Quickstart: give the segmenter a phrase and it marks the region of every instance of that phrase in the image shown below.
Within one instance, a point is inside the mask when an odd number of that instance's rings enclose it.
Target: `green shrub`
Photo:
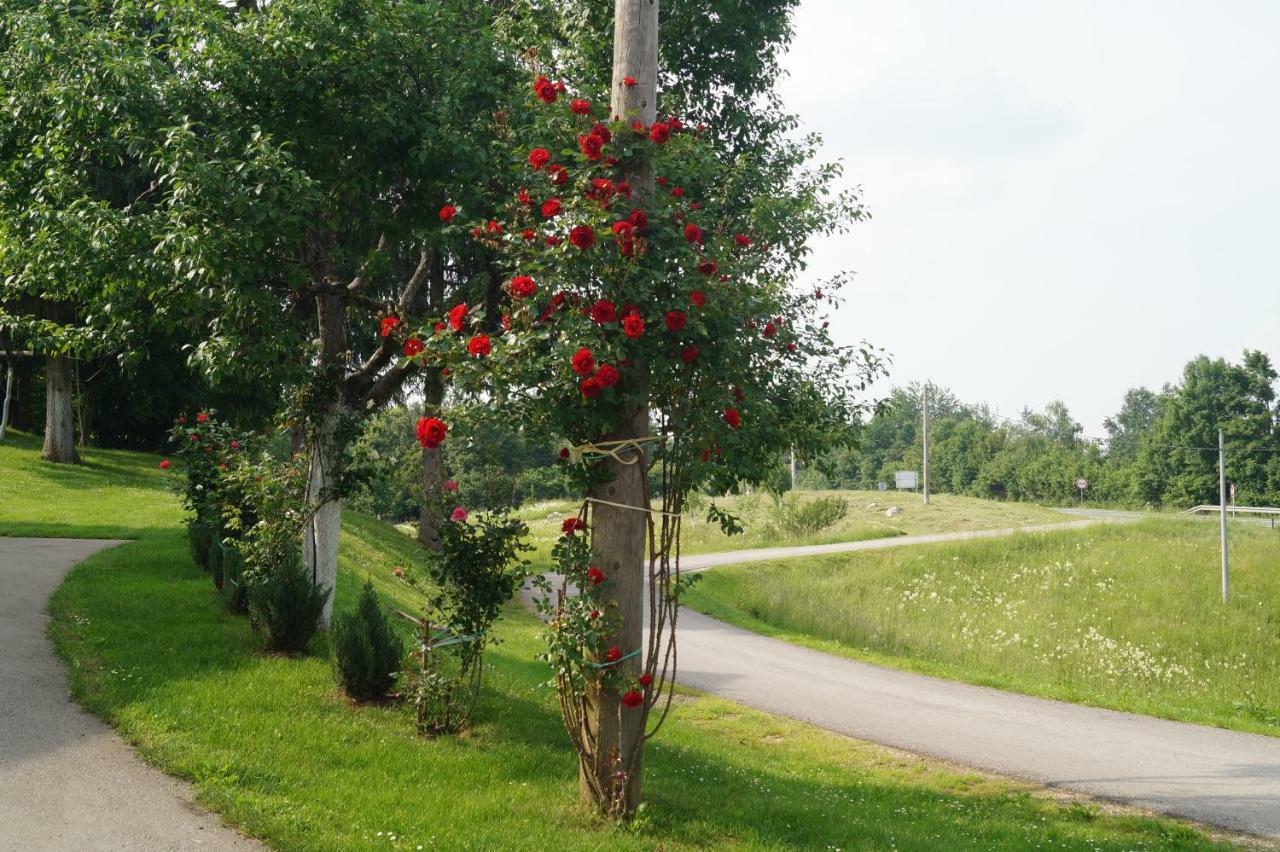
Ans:
[[[337,614],[332,625],[330,639],[335,677],[346,693],[354,699],[367,701],[385,696],[393,684],[404,653],[403,643],[394,633],[371,582],[366,583],[355,612]]]
[[[319,619],[330,590],[322,589],[315,585],[303,566],[300,553],[290,552],[282,557],[270,570],[257,572],[249,585],[248,594],[249,610],[254,623],[265,634],[265,648],[276,651],[305,651],[318,626]]]
[[[212,532],[207,524],[196,518],[188,521],[188,535],[192,559],[202,570],[209,571],[209,553],[212,542]]]
[[[779,504],[775,525],[787,536],[796,538],[815,534],[834,525],[846,517],[848,510],[848,503],[844,498],[834,497],[824,497],[806,502],[799,501],[795,495],[791,495]]]
[[[223,586],[223,556],[222,533],[221,529],[213,529],[210,535],[210,541],[207,552],[207,568],[212,577],[214,587],[220,591]]]
[[[244,575],[244,558],[233,539],[232,542],[223,546],[222,553],[222,570],[223,578],[221,590],[223,603],[226,610],[236,614],[244,614],[248,612],[248,596]]]

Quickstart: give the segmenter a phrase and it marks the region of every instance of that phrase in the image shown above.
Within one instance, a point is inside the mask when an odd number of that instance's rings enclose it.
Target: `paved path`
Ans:
[[[188,786],[144,764],[108,727],[69,701],[66,675],[45,635],[45,602],[69,568],[95,552],[119,541],[0,538],[0,850],[30,852],[37,850],[147,850],[259,850],[263,847],[222,826],[217,818],[193,806]]]
[[[1239,733],[1043,699],[878,667],[815,651],[745,631],[686,608],[679,615],[679,681],[689,686],[773,713],[803,720],[833,731],[991,771],[1252,834],[1280,839],[1280,738]],[[843,544],[693,556],[681,561],[692,570],[727,564],[1013,534],[1017,529],[904,537]],[[1097,521],[1043,527],[1068,529]]]

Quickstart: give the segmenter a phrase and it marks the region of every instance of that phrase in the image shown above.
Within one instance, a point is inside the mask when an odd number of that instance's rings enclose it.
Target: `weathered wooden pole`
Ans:
[[[647,517],[645,494],[646,467],[641,450],[633,448],[627,452],[631,465],[612,460],[605,462],[612,480],[592,489],[589,496],[623,506],[591,503],[592,563],[601,568],[609,579],[603,588],[617,605],[623,625],[611,641],[626,655],[641,648],[641,653],[625,659],[619,667],[624,679],[635,679],[643,667]],[[644,715],[639,709],[623,707],[617,689],[590,689],[584,721],[590,739],[597,743],[595,768],[583,767],[580,789],[585,804],[616,808],[622,817],[632,815],[640,803],[642,792]],[[615,18],[611,108],[614,118],[651,124],[656,120],[659,0],[615,0]],[[644,364],[632,364],[625,410],[615,433],[601,437],[604,441],[638,439],[649,435],[647,371]],[[642,157],[624,164],[624,172],[642,203],[651,197],[655,185],[652,159]],[[614,802],[596,802],[586,771],[595,771],[598,789],[614,791]]]

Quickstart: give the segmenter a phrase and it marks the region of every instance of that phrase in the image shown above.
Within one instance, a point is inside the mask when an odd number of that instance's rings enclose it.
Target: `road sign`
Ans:
[[[895,485],[898,490],[915,490],[918,486],[918,475],[916,471],[895,471]]]
[[[1075,480],[1075,485],[1078,490],[1083,491],[1087,489],[1088,485],[1087,479],[1083,477],[1080,477]]]
[[[1234,503],[1236,498],[1236,487],[1234,483],[1229,484],[1229,496],[1230,500]]]

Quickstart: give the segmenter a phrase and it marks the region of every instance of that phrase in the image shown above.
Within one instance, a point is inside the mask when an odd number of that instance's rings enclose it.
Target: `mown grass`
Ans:
[[[695,554],[733,550],[822,544],[908,535],[968,530],[1009,528],[1066,522],[1073,519],[1052,509],[1031,504],[993,501],[954,495],[934,495],[926,507],[918,494],[851,490],[818,492],[796,492],[794,497],[802,503],[821,498],[846,499],[849,513],[839,522],[813,534],[791,535],[778,527],[778,503],[767,494],[757,493],[716,498],[696,498],[686,511],[681,524],[681,552]],[[528,522],[540,552],[547,552],[559,531],[559,524],[566,513],[577,513],[579,505],[563,501],[526,505],[519,514]],[[745,531],[740,535],[726,536],[717,524],[707,523],[706,508],[710,502],[740,517]],[[892,519],[884,514],[892,506],[902,511]]]
[[[685,602],[692,607],[747,628],[850,657],[1006,689],[1186,721],[1280,735],[1280,531],[1244,524],[1232,527],[1232,596],[1228,605],[1220,603],[1217,525],[1160,519],[1133,524],[1096,526],[1084,530],[1022,534],[1009,538],[856,553],[720,568],[705,573]]]
[[[109,721],[152,762],[193,782],[198,800],[279,849],[334,850],[369,849],[890,849],[1223,849],[1194,828],[1161,818],[1107,813],[1092,804],[1051,799],[1031,785],[999,780],[861,743],[713,698],[686,695],[646,757],[647,807],[633,826],[606,825],[576,806],[575,763],[536,653],[538,625],[530,615],[511,607],[500,628],[473,728],[463,736],[428,740],[414,736],[408,707],[352,706],[335,689],[323,638],[301,659],[263,655],[245,619],[224,613],[209,581],[190,561],[184,534],[175,521],[139,521],[133,481],[117,492],[103,482],[92,527],[142,531],[138,540],[104,551],[76,567],[51,600],[51,636],[66,662],[75,698]],[[412,540],[375,520],[348,515],[343,535],[339,609],[351,607],[360,581],[369,576],[389,603],[411,609],[417,601],[389,572],[418,556]],[[75,475],[45,480],[34,506],[69,501],[83,489]],[[68,514],[48,509],[24,529],[60,528]],[[150,499],[176,519],[173,499],[156,479]],[[5,473],[42,464],[20,454],[4,456]],[[141,455],[134,463],[147,470],[154,460]],[[89,483],[98,475],[91,467],[79,473]]]

